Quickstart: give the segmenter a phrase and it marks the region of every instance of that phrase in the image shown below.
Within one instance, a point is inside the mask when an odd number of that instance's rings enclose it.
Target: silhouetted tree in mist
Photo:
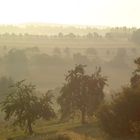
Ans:
[[[106,79],[105,77],[101,75],[101,68],[97,69],[94,74],[90,75],[85,74],[85,70],[84,69],[85,65],[75,65],[77,66],[73,69],[68,71],[68,73],[66,76],[66,82],[60,91],[61,95],[58,99],[58,103],[60,104],[61,108],[61,119],[67,119],[74,118],[79,111],[81,115],[81,122],[84,123],[86,122],[86,117],[88,116],[92,116],[96,110],[103,99],[104,98],[104,94],[103,90],[105,85],[106,85]]]
[[[35,94],[35,85],[30,84],[26,84],[24,81],[24,80],[14,84],[11,88],[9,93],[7,97],[1,104],[2,110],[5,114],[5,120],[9,120],[10,118],[13,122],[14,127],[15,126],[20,126],[18,127],[24,128],[25,132],[29,133],[31,135],[33,132],[32,126],[35,122],[36,120],[40,118],[44,118],[47,120],[51,119],[51,118],[55,117],[55,114],[53,109],[51,105],[52,104],[51,99],[52,95],[51,97],[47,92],[42,98],[38,98]]]

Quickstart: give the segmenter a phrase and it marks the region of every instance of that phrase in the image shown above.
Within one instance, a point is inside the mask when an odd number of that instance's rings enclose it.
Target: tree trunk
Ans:
[[[31,122],[32,121],[28,120],[27,125],[27,127],[29,135],[32,135],[33,133],[32,124],[31,126]]]

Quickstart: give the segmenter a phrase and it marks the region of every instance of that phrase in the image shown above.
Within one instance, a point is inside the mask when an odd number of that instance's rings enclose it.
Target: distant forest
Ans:
[[[125,27],[106,27],[98,26],[100,27],[92,26],[78,26],[70,25],[72,26],[66,25],[57,25],[39,24],[22,24],[17,26],[15,25],[0,25],[0,34],[8,33],[21,34],[26,34],[26,33],[34,35],[55,35],[61,33],[65,34],[74,33],[76,35],[83,35],[87,34],[91,32],[91,33],[96,32],[100,34],[100,35],[104,35],[108,32],[125,33],[131,33],[136,30],[138,29],[134,27],[130,28],[123,26]]]

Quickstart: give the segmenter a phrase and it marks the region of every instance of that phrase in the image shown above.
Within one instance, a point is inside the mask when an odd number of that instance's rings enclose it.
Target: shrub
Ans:
[[[111,103],[102,105],[98,113],[98,117],[104,130],[109,134],[112,136],[120,137],[123,136],[129,136],[136,135],[134,134],[140,135],[140,126],[139,128],[140,120],[140,87],[134,88],[130,87],[126,87],[124,88],[123,88],[122,92],[118,93],[117,96],[114,97]]]

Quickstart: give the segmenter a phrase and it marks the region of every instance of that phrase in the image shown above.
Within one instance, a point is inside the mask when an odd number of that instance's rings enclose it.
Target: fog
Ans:
[[[127,137],[139,139],[139,109],[139,83],[140,41],[140,29],[136,28],[122,27],[106,27],[66,25],[32,24],[31,25],[24,24],[20,25],[1,25],[0,28],[0,109],[1,107],[0,116],[0,139],[15,140],[27,140],[25,139],[48,140],[105,140],[117,138],[121,140]]]
[[[54,29],[52,30],[56,30],[56,34],[50,35],[51,34],[41,35],[34,35],[26,33],[16,34],[16,32],[3,34],[0,35],[0,42],[1,62],[0,60],[1,71],[0,69],[1,76],[5,76],[10,77],[15,80],[26,79],[33,83],[37,84],[39,89],[44,90],[58,87],[62,85],[64,81],[66,72],[77,64],[83,64],[87,65],[87,71],[90,73],[94,71],[96,67],[101,66],[103,73],[108,77],[108,81],[109,85],[108,90],[117,90],[123,85],[128,84],[128,80],[131,75],[134,68],[133,61],[140,55],[140,50],[131,38],[133,31],[137,29],[124,27],[122,28],[104,28],[106,29],[92,28],[92,27],[87,29],[83,28],[71,27],[67,27],[61,31],[67,31],[73,28],[77,32],[79,29],[79,34],[70,32],[69,33],[61,32],[58,33],[60,26],[56,27],[49,27]],[[36,32],[39,32],[42,26],[36,26]],[[15,26],[16,30],[19,28]],[[13,27],[9,27],[10,30]]]

